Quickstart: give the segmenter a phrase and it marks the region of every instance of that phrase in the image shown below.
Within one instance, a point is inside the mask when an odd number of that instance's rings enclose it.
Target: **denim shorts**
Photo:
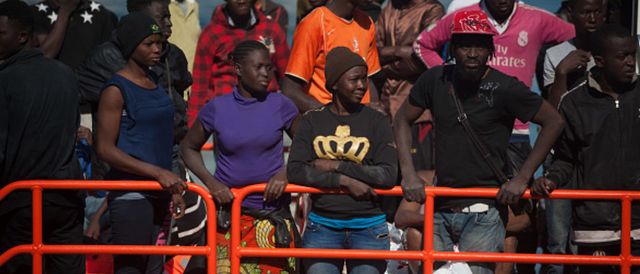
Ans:
[[[490,207],[488,211],[480,213],[457,213],[438,211],[434,212],[434,250],[441,251],[453,251],[453,245],[456,244],[461,252],[502,252],[503,243],[506,231],[498,210],[494,207]],[[493,273],[494,263],[468,263],[473,273]],[[440,265],[437,263],[435,269]]]

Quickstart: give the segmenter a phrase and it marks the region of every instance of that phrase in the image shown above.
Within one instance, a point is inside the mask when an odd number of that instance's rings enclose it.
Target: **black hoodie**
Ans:
[[[587,190],[640,190],[640,86],[636,80],[632,89],[619,95],[617,100],[603,92],[590,73],[587,79],[562,97],[559,109],[567,124],[556,144],[553,164],[548,171],[547,178],[559,184],[562,189],[571,179],[574,171],[576,175],[576,188]],[[602,242],[615,239],[606,239],[593,231],[616,231],[620,229],[620,201],[574,200],[574,230],[586,232],[575,236],[590,236],[575,240],[579,242]],[[632,211],[632,229],[640,228],[640,206],[634,205]]]
[[[61,62],[44,57],[41,51],[36,49],[20,51],[0,64],[0,188],[18,180],[43,179],[82,179],[80,168],[74,152],[76,133],[79,123],[79,101],[77,80],[72,71]],[[31,204],[31,195],[29,191],[19,191],[0,201],[0,215]],[[43,202],[66,206],[80,206],[84,202],[76,192],[54,192],[46,191]]]

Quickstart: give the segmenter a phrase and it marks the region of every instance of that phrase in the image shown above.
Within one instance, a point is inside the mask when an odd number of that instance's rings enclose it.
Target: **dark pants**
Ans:
[[[45,244],[82,244],[83,224],[83,209],[79,207],[64,207],[46,203],[43,207],[43,240]],[[0,254],[15,246],[32,243],[32,206],[17,209],[0,216],[0,247]],[[44,255],[44,269],[47,274],[78,274],[85,273],[85,264],[84,255]],[[4,266],[0,267],[0,273],[5,274],[11,273],[20,274],[32,273],[32,258],[30,254],[20,254],[9,260]]]
[[[118,245],[153,245],[155,244],[163,222],[164,217],[167,211],[168,204],[165,200],[161,202],[150,199],[139,199],[135,200],[109,200],[109,210],[111,221],[112,236],[113,244]],[[162,273],[163,260],[163,256],[159,255],[116,255],[114,258],[114,273],[121,274]]]

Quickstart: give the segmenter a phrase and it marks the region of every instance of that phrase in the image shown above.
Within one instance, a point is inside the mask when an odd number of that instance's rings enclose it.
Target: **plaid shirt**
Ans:
[[[235,45],[244,40],[251,39],[264,43],[270,51],[271,59],[275,67],[277,75],[269,85],[268,90],[273,92],[279,90],[277,80],[283,77],[287,64],[289,53],[289,48],[286,41],[286,36],[277,23],[269,20],[260,12],[254,11],[256,23],[248,29],[230,26],[229,20],[224,11],[224,5],[220,5],[215,9],[211,21],[204,29],[199,39],[196,51],[193,70],[193,82],[191,94],[188,103],[188,117],[189,127],[193,124],[201,108],[211,99],[218,96],[230,93],[237,82],[233,65],[228,57]]]

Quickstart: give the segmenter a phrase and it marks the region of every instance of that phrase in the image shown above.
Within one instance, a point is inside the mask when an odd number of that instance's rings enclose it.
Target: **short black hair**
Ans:
[[[245,40],[236,45],[233,50],[229,55],[229,59],[234,63],[239,63],[247,57],[251,52],[259,50],[263,50],[268,53],[269,52],[266,46],[262,43],[258,41],[254,40]]]
[[[29,5],[22,1],[18,0],[9,0],[0,3],[0,16],[7,16],[11,22],[17,24],[17,26],[25,30],[30,34],[32,32],[34,25],[34,20],[33,11]]]
[[[618,24],[605,24],[599,28],[592,34],[591,39],[591,51],[593,55],[602,56],[606,51],[611,38],[633,38],[633,36],[629,30],[622,26]]]
[[[127,0],[127,11],[130,13],[136,12],[140,12],[142,11],[153,3],[155,2],[164,3],[169,3],[169,0]]]
[[[489,49],[489,59],[492,59],[495,55],[495,45],[493,41],[493,37],[489,35],[477,34],[453,34],[448,48],[448,56],[446,62],[448,62],[454,59],[453,48],[459,45],[464,38],[472,37],[476,37],[481,45]]]

